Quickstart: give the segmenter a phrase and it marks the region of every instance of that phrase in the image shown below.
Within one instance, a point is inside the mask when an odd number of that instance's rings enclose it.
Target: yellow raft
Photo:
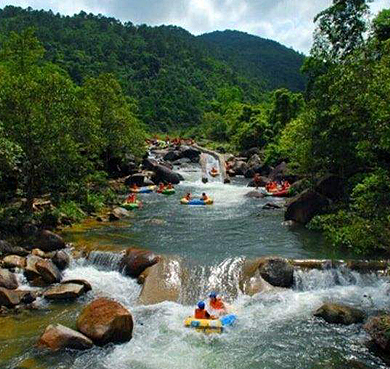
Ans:
[[[193,317],[189,317],[184,321],[184,325],[187,327],[193,328],[197,331],[205,333],[205,334],[222,333],[223,329],[223,325],[221,321],[218,319],[214,320],[208,319],[196,319]]]

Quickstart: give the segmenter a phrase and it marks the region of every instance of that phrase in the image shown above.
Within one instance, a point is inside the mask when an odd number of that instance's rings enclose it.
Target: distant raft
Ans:
[[[260,192],[264,195],[266,196],[281,197],[288,197],[289,195],[289,189],[279,190],[274,191],[270,192],[268,191],[264,188],[260,188]]]
[[[217,171],[210,171],[209,174],[213,177],[217,177],[219,174],[219,172]]]
[[[139,194],[146,193],[150,193],[154,191],[156,187],[157,186],[148,186],[146,187],[141,187],[136,189],[130,188],[130,192],[135,193],[141,193]]]
[[[167,195],[171,195],[175,194],[176,190],[175,192],[175,189],[171,188],[173,189],[165,189],[162,191],[161,192],[162,194]]]
[[[213,199],[209,198],[209,199],[205,201],[200,199],[196,199],[190,200],[189,201],[185,198],[182,198],[180,201],[181,204],[186,205],[195,205],[199,206],[212,205],[213,203]]]
[[[188,317],[184,322],[184,326],[195,329],[200,332],[207,334],[222,333],[225,327],[232,326],[237,319],[236,315],[230,314],[231,315],[226,315],[218,319],[213,320],[209,319],[196,319],[193,317]]]
[[[129,210],[138,209],[141,205],[140,201],[136,200],[138,201],[131,203],[124,202],[121,206],[126,209]]]

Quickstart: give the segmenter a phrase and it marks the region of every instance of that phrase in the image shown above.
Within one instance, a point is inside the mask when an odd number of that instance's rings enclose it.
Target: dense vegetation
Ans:
[[[277,43],[238,32],[225,32],[195,37],[183,29],[172,26],[151,27],[144,25],[136,26],[129,22],[123,24],[116,19],[82,12],[74,17],[55,15],[51,12],[37,11],[7,6],[0,13],[0,34],[5,39],[10,31],[19,32],[30,26],[35,27],[37,36],[46,50],[45,59],[63,68],[77,84],[81,84],[86,78],[97,77],[102,73],[111,73],[115,75],[127,95],[138,101],[138,117],[152,130],[164,131],[197,125],[201,122],[204,110],[209,107],[209,101],[216,96],[217,89],[234,86],[241,89],[244,102],[259,102],[262,98],[262,92],[270,88],[284,87],[294,90],[304,90],[304,79],[299,70],[303,62],[303,56]],[[216,41],[221,47],[214,47]]]
[[[18,34],[12,32],[2,46],[0,56],[0,179],[2,186],[1,199],[7,202],[7,195],[14,196],[18,194],[26,199],[24,206],[6,210],[0,212],[2,230],[10,230],[17,226],[15,216],[21,212],[28,215],[32,213],[35,197],[48,193],[61,211],[61,206],[76,217],[84,210],[95,211],[103,202],[102,193],[95,191],[97,185],[105,183],[109,162],[114,158],[131,154],[139,158],[144,152],[144,132],[134,113],[134,103],[125,96],[117,80],[111,74],[103,74],[96,78],[87,78],[81,87],[76,85],[64,70],[57,66],[43,60],[44,50],[30,28]],[[75,202],[81,203],[81,209]]]

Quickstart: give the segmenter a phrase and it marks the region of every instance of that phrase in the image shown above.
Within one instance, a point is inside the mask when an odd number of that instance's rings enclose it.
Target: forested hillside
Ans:
[[[287,87],[293,91],[302,91],[305,87],[305,83],[299,70],[304,60],[304,56],[274,41],[265,39],[242,32],[227,30],[223,32],[217,31],[199,36],[214,48],[219,59],[226,60],[227,63],[244,76],[252,80],[264,81],[266,89],[274,89],[282,87]]]
[[[103,73],[113,73],[118,79],[127,95],[138,101],[138,117],[152,130],[166,130],[194,126],[202,122],[203,112],[209,108],[209,103],[217,94],[218,88],[237,87],[242,91],[242,101],[251,103],[260,101],[262,92],[277,87],[286,87],[296,91],[304,88],[304,80],[299,71],[304,58],[297,53],[277,43],[242,33],[230,32],[217,33],[195,37],[183,29],[172,26],[151,27],[144,25],[136,26],[129,22],[123,24],[117,19],[83,13],[70,17],[43,11],[6,6],[0,13],[0,37],[4,40],[10,31],[21,31],[31,26],[36,27],[36,35],[46,50],[45,59],[58,65],[68,72],[72,79],[78,84],[89,77],[96,77]]]

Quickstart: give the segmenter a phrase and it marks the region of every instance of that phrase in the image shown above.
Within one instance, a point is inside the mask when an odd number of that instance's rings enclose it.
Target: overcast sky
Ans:
[[[287,46],[306,53],[310,50],[314,25],[312,20],[317,13],[329,6],[333,2],[329,0],[69,0],[16,0],[10,1],[0,0],[0,8],[9,5],[26,7],[30,6],[35,9],[50,9],[54,12],[66,15],[72,15],[83,10],[88,13],[101,14],[118,18],[123,21],[130,21],[135,24],[144,24],[152,25],[171,24],[181,26],[196,35],[217,30],[233,29],[243,31],[263,37],[275,40]],[[390,7],[390,0],[375,0],[371,6],[373,14],[381,9]]]

